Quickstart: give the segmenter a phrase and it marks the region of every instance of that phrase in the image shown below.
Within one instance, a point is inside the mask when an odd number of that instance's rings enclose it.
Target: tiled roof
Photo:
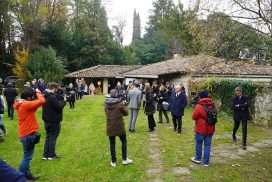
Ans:
[[[65,77],[70,78],[109,78],[122,77],[122,74],[129,71],[134,70],[141,67],[140,65],[98,65],[96,66],[84,69],[67,74]]]
[[[204,55],[196,55],[198,56],[182,57],[177,57],[173,59],[144,66],[138,69],[134,70],[124,73],[125,77],[144,77],[148,78],[157,77],[162,75],[179,73],[180,74],[184,74],[186,73],[194,75],[212,74],[229,75],[247,75],[268,76],[272,76],[272,66],[268,65],[257,65],[252,63],[248,61],[229,61],[227,62],[223,59],[215,57]]]

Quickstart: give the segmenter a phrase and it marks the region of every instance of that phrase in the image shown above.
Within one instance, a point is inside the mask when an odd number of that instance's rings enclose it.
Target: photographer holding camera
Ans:
[[[41,107],[45,102],[45,100],[43,96],[39,90],[37,88],[34,92],[31,88],[25,88],[22,93],[21,95],[21,99],[16,100],[14,104],[14,108],[15,108],[18,114],[18,130],[19,136],[23,146],[24,155],[19,168],[20,172],[22,172],[28,180],[34,180],[38,179],[38,177],[34,177],[32,174],[30,170],[30,160],[31,162],[33,156],[34,150],[36,144],[39,143],[40,138],[40,134],[38,133],[39,127],[39,125],[35,115],[35,113],[39,107]]]
[[[44,106],[43,105],[42,117],[44,121],[46,133],[46,138],[44,146],[44,149],[43,160],[53,160],[58,158],[58,157],[55,151],[56,142],[57,138],[59,135],[61,127],[62,116],[63,114],[63,109],[66,103],[64,100],[64,92],[62,91],[57,83],[51,82],[53,83],[49,83],[48,87],[50,88],[45,91],[45,96],[46,102]]]

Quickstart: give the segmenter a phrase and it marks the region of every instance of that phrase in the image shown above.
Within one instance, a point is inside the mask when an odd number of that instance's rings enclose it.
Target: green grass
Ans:
[[[128,134],[128,156],[136,162],[132,165],[125,167],[121,165],[114,169],[109,166],[110,156],[108,146],[108,139],[105,132],[105,118],[103,106],[103,97],[95,96],[97,97],[86,97],[82,100],[76,103],[76,108],[74,111],[67,108],[64,111],[64,119],[62,123],[62,130],[57,145],[57,153],[63,157],[56,161],[41,161],[45,134],[40,111],[38,113],[38,117],[41,124],[41,129],[42,137],[41,141],[36,147],[34,158],[31,164],[33,173],[41,176],[40,181],[55,182],[143,182],[148,180],[146,173],[152,162],[149,158],[149,138],[147,130],[147,122],[145,116],[141,110],[137,123],[137,132],[134,134]],[[194,143],[193,136],[193,128],[194,124],[191,118],[191,109],[187,109],[184,124],[185,129],[182,135],[178,135],[173,132],[170,124],[158,124],[157,131],[160,141],[161,156],[165,171],[162,175],[164,181],[171,182],[182,181],[211,182],[232,181],[245,182],[243,181],[265,182],[272,178],[272,149],[265,149],[253,156],[249,155],[243,159],[238,161],[231,161],[226,164],[213,164],[208,168],[201,168],[194,170],[190,176],[177,177],[170,172],[171,168],[177,166],[185,167],[191,164],[189,159],[193,154]],[[16,120],[12,121],[6,118],[3,119],[8,130],[8,135],[5,142],[0,145],[0,156],[13,166],[17,168],[22,157],[22,147],[17,135],[17,125]],[[231,132],[232,126],[231,118],[222,114],[217,125],[217,131],[213,143],[214,145],[225,144],[231,144],[231,139],[224,137],[217,137]],[[272,138],[272,131],[249,124],[249,143],[268,138]],[[120,141],[117,142],[118,159],[119,165],[121,161],[120,147]],[[232,162],[239,163],[242,167],[231,167]],[[127,124],[127,117],[125,119]]]

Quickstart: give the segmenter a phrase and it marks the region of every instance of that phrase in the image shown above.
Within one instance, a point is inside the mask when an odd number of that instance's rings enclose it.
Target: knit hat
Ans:
[[[210,95],[209,94],[207,90],[204,90],[200,92],[199,91],[198,96],[201,98],[206,98]]]

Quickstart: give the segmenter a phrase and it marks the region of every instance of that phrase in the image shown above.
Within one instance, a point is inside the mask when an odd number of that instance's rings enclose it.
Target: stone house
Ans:
[[[249,80],[266,87],[263,91],[258,94],[255,100],[254,109],[254,121],[258,123],[263,125],[272,127],[272,90],[271,86],[272,80],[272,66],[268,65],[257,65],[249,61],[227,61],[223,59],[210,56],[202,55],[193,56],[187,57],[181,57],[177,55],[172,59],[144,66],[140,68],[124,73],[124,76],[129,78],[148,79],[157,79],[166,81],[170,81],[173,83],[182,83],[190,96],[189,81],[196,81],[205,79],[209,78],[220,79],[224,79]]]
[[[100,82],[101,83],[102,89],[103,94],[107,94],[109,90],[110,86],[111,86],[115,85],[117,81],[121,81],[122,82],[125,78],[123,77],[123,73],[142,67],[138,65],[99,65],[76,71],[65,75],[65,77],[71,80],[79,79],[84,78],[88,85],[91,81],[92,82],[96,85],[96,88]]]

